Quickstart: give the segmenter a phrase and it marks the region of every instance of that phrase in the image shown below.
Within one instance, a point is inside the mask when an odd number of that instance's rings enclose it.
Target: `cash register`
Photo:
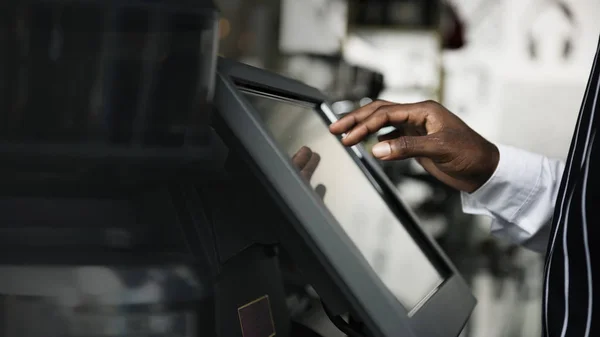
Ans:
[[[241,158],[235,167],[243,167],[241,188],[254,191],[255,196],[248,201],[268,215],[269,229],[276,234],[282,248],[288,252],[307,282],[315,288],[330,316],[348,336],[458,336],[476,303],[463,279],[434,241],[420,228],[417,219],[398,197],[396,191],[372,157],[360,146],[345,148],[337,137],[329,133],[328,127],[336,118],[322,93],[301,83],[255,68],[221,58],[218,66],[215,102],[217,107],[216,125],[231,149],[235,149],[231,155]],[[348,315],[364,324],[362,331],[356,331],[338,318]],[[266,200],[278,207],[277,211],[261,206]],[[311,157],[303,165],[298,158],[302,155]],[[255,177],[257,183],[249,189],[251,177]],[[311,165],[310,174],[305,174],[306,165]],[[280,217],[273,217],[272,213],[281,213]]]
[[[320,91],[286,78],[229,60],[216,58],[217,12],[211,1],[197,0],[28,0],[8,2],[0,15],[0,158],[0,252],[0,335],[8,337],[162,336],[275,337],[319,336],[312,328],[291,320],[287,300],[290,284],[286,271],[292,270],[296,281],[314,289],[328,319],[346,336],[454,337],[459,334],[476,302],[468,287],[437,245],[426,235],[373,159],[359,146],[346,149],[326,128],[336,118]]]

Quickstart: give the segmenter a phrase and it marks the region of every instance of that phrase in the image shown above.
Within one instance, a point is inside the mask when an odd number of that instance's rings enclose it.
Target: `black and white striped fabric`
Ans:
[[[600,143],[600,135],[595,135],[600,117],[600,67],[599,63],[600,41],[586,89],[570,151],[557,200],[546,258],[543,310],[543,327],[544,337],[579,337],[600,336]]]

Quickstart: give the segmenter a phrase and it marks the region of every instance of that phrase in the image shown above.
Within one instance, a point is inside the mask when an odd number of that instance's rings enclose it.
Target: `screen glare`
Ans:
[[[312,188],[365,258],[373,270],[409,312],[431,294],[443,281],[442,277],[395,215],[370,181],[336,137],[329,132],[327,125],[313,106],[306,106],[246,92],[246,98],[250,101],[281,150],[288,154],[305,180]],[[319,161],[314,157],[314,153],[318,154]]]

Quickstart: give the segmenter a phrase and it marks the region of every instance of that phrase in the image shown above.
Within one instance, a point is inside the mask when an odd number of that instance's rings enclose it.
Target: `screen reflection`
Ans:
[[[383,282],[404,306],[409,312],[430,294],[444,281],[439,273],[382,198],[374,186],[362,171],[336,137],[329,133],[327,125],[312,105],[305,105],[246,92],[246,97],[254,107],[267,128],[282,150],[288,154],[304,179],[310,185],[345,231]]]

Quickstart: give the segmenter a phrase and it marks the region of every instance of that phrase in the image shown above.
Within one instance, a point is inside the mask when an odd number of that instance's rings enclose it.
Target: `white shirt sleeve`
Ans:
[[[535,251],[544,252],[547,246],[550,230],[550,226],[556,200],[560,186],[560,182],[565,166],[564,162],[550,159],[546,157],[508,146],[498,145],[500,156],[498,167],[490,179],[474,193],[462,193],[462,205],[464,213],[486,215],[492,218],[491,230],[494,235],[524,246]]]

